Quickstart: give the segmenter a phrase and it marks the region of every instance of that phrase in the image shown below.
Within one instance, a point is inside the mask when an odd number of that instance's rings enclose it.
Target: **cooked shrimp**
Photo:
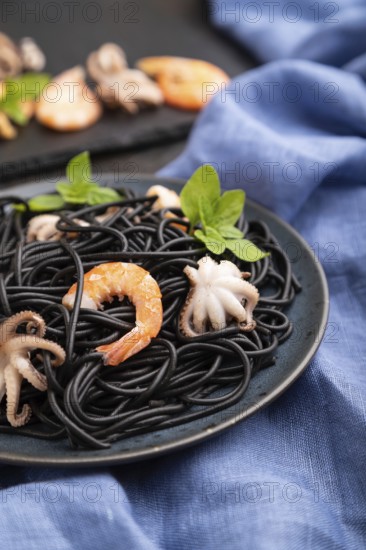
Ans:
[[[102,107],[96,95],[85,83],[85,73],[82,67],[78,66],[64,72],[55,78],[45,88],[40,99],[36,106],[36,118],[41,124],[54,130],[64,132],[81,130],[90,126],[97,122],[102,114]]]
[[[141,59],[137,62],[137,67],[145,72],[150,76],[155,77],[164,95],[166,103],[174,107],[189,110],[199,110],[203,108],[212,97],[205,94],[205,85],[214,86],[213,90],[217,89],[221,86],[229,81],[228,75],[218,67],[208,62],[202,60],[165,56],[159,57],[149,57]]]
[[[110,344],[97,347],[96,351],[104,353],[104,364],[116,366],[149,345],[151,339],[159,333],[162,322],[162,305],[160,288],[154,278],[144,269],[132,263],[113,262],[99,265],[84,275],[84,284],[81,307],[93,309],[102,309],[102,302],[111,302],[115,296],[122,300],[126,295],[136,308],[136,327],[117,341]],[[74,283],[62,300],[63,305],[70,309],[74,307],[77,283]]]

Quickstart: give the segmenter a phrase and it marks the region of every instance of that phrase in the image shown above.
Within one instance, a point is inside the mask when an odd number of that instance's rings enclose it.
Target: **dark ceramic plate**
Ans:
[[[314,254],[306,243],[293,228],[266,209],[248,200],[246,206],[247,219],[260,219],[266,222],[278,239],[282,247],[291,258],[293,269],[304,288],[291,306],[288,313],[295,329],[291,337],[278,349],[276,365],[260,372],[251,380],[248,390],[240,401],[236,405],[205,418],[172,428],[132,437],[115,443],[108,450],[71,450],[67,440],[53,441],[45,441],[4,434],[0,434],[0,461],[21,465],[74,466],[106,465],[146,459],[193,445],[217,434],[258,411],[279,397],[303,372],[316,352],[326,327],[329,305],[327,282],[321,266],[314,258]],[[159,178],[152,176],[141,176],[132,181],[122,181],[123,185],[132,188],[138,193],[144,194],[148,186],[154,183],[160,183],[179,191],[182,181]],[[2,189],[0,196],[11,194],[29,196],[54,190],[54,183],[45,181],[31,185],[13,186]],[[111,185],[117,185],[112,176],[107,176],[104,181]]]

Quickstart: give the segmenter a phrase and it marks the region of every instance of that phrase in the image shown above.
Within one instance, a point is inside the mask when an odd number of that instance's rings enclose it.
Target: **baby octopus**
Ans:
[[[227,326],[229,320],[235,319],[245,331],[255,330],[256,324],[252,314],[259,298],[257,287],[242,279],[251,273],[242,273],[236,265],[229,261],[223,261],[219,264],[207,255],[198,261],[198,270],[189,266],[184,267],[184,272],[190,281],[191,287],[185,304],[180,315],[180,330],[187,336],[192,337],[197,336],[206,331],[208,322],[214,330],[219,330]]]
[[[31,409],[28,404],[24,404],[21,413],[17,413],[23,377],[38,390],[43,391],[47,389],[47,378],[33,366],[30,360],[30,352],[36,349],[46,350],[52,353],[55,357],[51,364],[55,367],[61,365],[65,359],[65,351],[57,343],[44,339],[46,328],[44,319],[36,313],[31,311],[23,311],[10,317],[0,324],[0,403],[6,393],[7,401],[7,407],[6,411],[7,419],[13,427],[20,427],[27,423],[31,415]],[[17,327],[26,322],[26,334],[17,333]],[[32,328],[35,329],[35,333],[31,333]]]

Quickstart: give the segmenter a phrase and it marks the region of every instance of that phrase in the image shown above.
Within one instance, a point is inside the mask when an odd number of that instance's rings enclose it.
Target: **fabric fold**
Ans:
[[[249,2],[245,0],[208,0],[206,12],[215,26],[252,52],[259,62],[267,62],[279,59],[302,58],[340,67],[366,51],[366,6],[363,0],[345,0],[313,2],[309,0],[298,0],[294,2],[286,0],[278,0],[274,1],[260,0]]]

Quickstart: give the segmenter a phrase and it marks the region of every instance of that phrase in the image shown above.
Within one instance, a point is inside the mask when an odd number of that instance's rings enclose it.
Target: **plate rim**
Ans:
[[[278,385],[261,398],[260,403],[252,404],[243,411],[241,411],[232,418],[222,421],[218,424],[192,435],[185,436],[180,439],[150,447],[142,449],[117,451],[112,455],[98,456],[87,455],[99,451],[90,451],[82,449],[74,452],[86,454],[68,457],[65,449],[65,457],[50,457],[27,455],[21,455],[17,452],[11,452],[0,450],[0,463],[22,466],[87,467],[102,467],[151,459],[195,445],[217,435],[266,407],[281,396],[301,375],[305,370],[321,345],[325,331],[321,331],[328,321],[330,304],[328,283],[321,262],[314,262],[313,266],[319,278],[321,290],[323,294],[323,307],[321,317],[315,337],[305,356],[291,373]],[[312,251],[309,245],[298,231],[272,211],[253,200],[246,198],[246,203],[284,227],[288,234],[296,238],[307,252],[312,256]],[[124,185],[133,184],[136,180],[143,183],[147,180],[160,181],[165,180],[175,186],[182,186],[186,181],[180,178],[146,173],[140,173],[133,176],[134,180],[120,182],[121,187]],[[33,182],[25,183],[16,183],[12,182],[0,187],[0,198],[16,189],[31,188]],[[107,180],[115,175],[109,171],[100,176]],[[44,185],[51,182],[43,177],[36,185]],[[119,180],[129,174],[119,174]],[[18,436],[26,441],[28,437]]]

